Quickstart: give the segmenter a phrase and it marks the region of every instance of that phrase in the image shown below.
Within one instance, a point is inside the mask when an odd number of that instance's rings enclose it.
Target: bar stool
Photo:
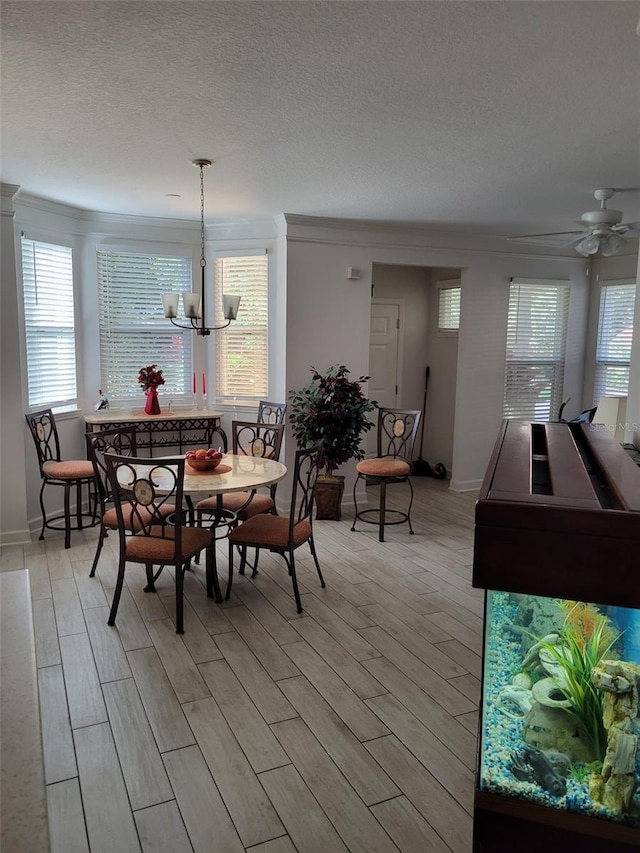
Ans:
[[[357,463],[356,468],[358,473],[353,492],[355,511],[354,519],[351,531],[356,531],[356,522],[360,521],[378,525],[379,541],[384,542],[384,530],[386,525],[408,523],[410,535],[414,533],[412,528],[410,515],[413,498],[413,488],[410,480],[412,455],[421,414],[421,410],[411,410],[380,408],[378,417],[377,440],[377,457],[365,459]],[[409,504],[407,510],[386,509],[387,485],[408,483],[410,494]],[[363,478],[368,486],[380,486],[378,507],[358,510],[356,495],[358,484]]]
[[[91,527],[97,523],[97,504],[93,464],[87,460],[62,460],[60,456],[60,447],[58,434],[52,410],[50,408],[24,414],[35,444],[42,481],[39,499],[43,522],[39,539],[43,541],[45,528],[65,532],[65,549],[70,548],[70,538],[71,530],[83,529],[83,517],[92,517]],[[63,487],[64,491],[64,514],[48,518],[44,504],[43,493],[47,485]],[[88,488],[89,502],[93,501],[93,511],[89,513],[82,513],[82,488],[85,484]],[[70,509],[70,494],[72,486],[76,486],[76,501],[75,524],[72,524]],[[64,519],[64,527],[56,524]]]

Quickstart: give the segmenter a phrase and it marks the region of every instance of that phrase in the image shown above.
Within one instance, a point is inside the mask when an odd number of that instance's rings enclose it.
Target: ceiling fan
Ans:
[[[584,257],[599,255],[607,257],[617,254],[624,246],[627,238],[640,235],[640,221],[622,225],[623,211],[607,208],[606,203],[617,191],[612,188],[603,188],[594,190],[594,198],[600,202],[600,209],[582,213],[579,222],[583,230],[518,236],[506,238],[510,240],[560,246],[573,246],[578,253]]]

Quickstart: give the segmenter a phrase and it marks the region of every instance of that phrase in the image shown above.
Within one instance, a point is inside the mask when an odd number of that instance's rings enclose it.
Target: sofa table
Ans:
[[[158,415],[147,415],[142,408],[119,412],[107,410],[83,414],[87,432],[94,432],[114,428],[136,428],[136,451],[148,450],[151,457],[155,448],[159,448],[161,455],[167,455],[167,448],[177,447],[180,455],[187,449],[200,446],[208,447],[221,445],[223,450],[227,451],[227,438],[221,426],[221,413],[211,411],[191,409],[179,409],[162,413]]]

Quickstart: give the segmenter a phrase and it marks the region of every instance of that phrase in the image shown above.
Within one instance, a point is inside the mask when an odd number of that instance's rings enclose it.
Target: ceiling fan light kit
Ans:
[[[583,227],[584,231],[560,232],[512,237],[507,239],[537,242],[543,244],[558,246],[573,246],[578,253],[584,257],[589,258],[596,256],[609,257],[615,255],[623,249],[626,243],[626,238],[640,235],[640,222],[622,224],[623,212],[619,210],[606,208],[606,203],[617,191],[612,188],[601,188],[594,191],[594,198],[600,202],[600,209],[584,212],[580,218],[580,223]],[[567,238],[559,242],[557,238]]]

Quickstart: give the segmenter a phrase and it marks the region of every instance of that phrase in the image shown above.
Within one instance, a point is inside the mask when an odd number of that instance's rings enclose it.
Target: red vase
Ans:
[[[146,393],[145,413],[149,415],[157,415],[161,413],[158,398],[157,389],[153,388],[149,388]]]

